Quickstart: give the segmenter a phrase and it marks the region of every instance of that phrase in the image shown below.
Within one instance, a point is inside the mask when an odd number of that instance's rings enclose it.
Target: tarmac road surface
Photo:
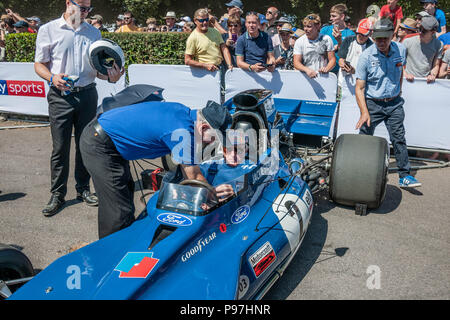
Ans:
[[[363,217],[355,215],[352,208],[337,206],[328,200],[325,193],[316,197],[312,222],[300,249],[283,276],[266,295],[267,299],[450,299],[450,168],[421,170],[415,176],[423,183],[423,187],[413,190],[398,189],[398,176],[394,173],[389,175],[389,179],[386,199],[380,208]],[[75,199],[73,172],[73,142],[72,147],[72,163],[65,208],[55,216],[46,219],[40,212],[49,200],[51,139],[49,127],[26,129],[0,130],[0,243],[9,244],[21,249],[30,259],[37,272],[43,269],[56,259],[68,253],[71,247],[97,240],[97,208],[91,208]],[[140,193],[136,192],[135,201],[138,215],[144,207],[139,199]]]

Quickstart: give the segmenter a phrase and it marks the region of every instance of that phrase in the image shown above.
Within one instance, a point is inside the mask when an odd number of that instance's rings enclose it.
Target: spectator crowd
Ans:
[[[232,0],[225,4],[228,11],[218,19],[208,8],[195,11],[193,18],[186,16],[178,17],[174,11],[168,11],[162,20],[152,17],[147,18],[144,25],[139,24],[131,12],[125,12],[117,16],[115,24],[105,26],[103,17],[99,14],[93,15],[85,20],[103,32],[182,32],[193,33],[186,42],[185,63],[191,66],[204,68],[211,71],[236,67],[255,72],[267,70],[271,72],[277,69],[299,70],[314,78],[321,73],[333,72],[342,76],[354,73],[360,53],[373,43],[371,36],[373,26],[376,21],[383,18],[391,20],[394,26],[394,41],[403,45],[406,49],[405,79],[412,82],[415,77],[425,77],[431,82],[438,78],[450,78],[450,51],[446,50],[450,45],[450,34],[446,29],[445,13],[438,7],[438,0],[419,0],[423,6],[423,11],[419,12],[413,17],[404,17],[400,0],[389,0],[380,8],[371,6],[366,15],[353,26],[346,4],[338,4],[331,7],[328,23],[322,23],[320,16],[312,13],[301,19],[302,28],[293,25],[290,17],[286,17],[274,6],[269,6],[265,13],[251,11],[244,14],[244,3],[240,0]],[[0,33],[0,61],[5,60],[5,36],[9,33],[37,33],[42,22],[38,16],[25,17],[7,8],[6,13],[1,16]]]

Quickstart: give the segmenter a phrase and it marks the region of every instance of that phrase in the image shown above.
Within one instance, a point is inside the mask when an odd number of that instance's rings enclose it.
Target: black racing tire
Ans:
[[[6,281],[30,277],[34,276],[34,270],[32,265],[30,261],[27,256],[17,249],[7,245],[0,244],[0,280]],[[19,288],[21,284],[10,287],[9,289],[13,292]]]
[[[387,141],[383,138],[365,135],[351,134],[345,134],[338,137],[335,143],[334,147],[330,173],[330,183],[329,188],[330,198],[335,202],[342,205],[353,206],[360,204],[366,205],[370,209],[375,209],[379,207],[383,201],[386,193],[387,177],[389,162],[389,147]]]

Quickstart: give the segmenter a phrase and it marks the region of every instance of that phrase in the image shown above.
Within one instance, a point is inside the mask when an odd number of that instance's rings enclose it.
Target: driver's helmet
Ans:
[[[123,50],[114,42],[108,39],[102,39],[96,41],[90,45],[89,52],[89,59],[92,67],[97,70],[100,74],[107,75],[107,69],[112,68],[115,61],[119,68],[124,67],[125,63],[125,56]]]

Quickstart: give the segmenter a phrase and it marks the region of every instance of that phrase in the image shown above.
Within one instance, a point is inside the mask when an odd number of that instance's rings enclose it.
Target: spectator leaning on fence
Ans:
[[[209,14],[207,10],[203,8],[197,10],[194,15],[194,22],[196,26],[195,30],[189,36],[186,43],[185,60],[185,64],[194,67],[203,68],[209,71],[218,71],[224,59],[229,69],[232,69],[232,63],[229,51],[222,38],[221,34],[215,29],[209,27]]]
[[[427,82],[432,82],[437,78],[441,61],[443,56],[443,44],[435,36],[437,30],[438,24],[437,20],[432,16],[427,16],[422,18],[421,24],[419,27],[420,35],[406,39],[402,42],[406,49],[406,55],[405,78],[409,81],[414,81],[415,77],[427,78]]]
[[[442,61],[441,68],[440,66],[439,78],[443,78],[450,79],[450,49],[447,49],[444,53],[444,55]]]
[[[403,107],[404,101],[401,95],[401,91],[403,75],[403,68],[406,58],[405,48],[400,44],[392,41],[394,33],[394,24],[388,19],[381,19],[375,23],[372,37],[375,43],[361,54],[356,70],[356,84],[355,91],[356,99],[361,115],[355,129],[360,129],[360,134],[373,135],[378,124],[384,121],[393,147],[398,169],[400,187],[418,187],[422,184],[409,174],[411,169],[405,136],[404,119],[405,115]]]
[[[305,35],[299,38],[296,42],[294,48],[294,68],[305,73],[311,78],[317,77],[319,73],[329,73],[335,67],[336,59],[332,40],[328,35],[320,34],[319,32],[321,25],[320,17],[316,14],[309,14],[303,21]]]
[[[92,9],[90,0],[66,0],[66,11],[61,17],[42,26],[37,35],[34,67],[37,74],[50,83],[50,88],[47,98],[49,105],[49,116],[53,147],[51,158],[51,198],[47,205],[42,212],[47,217],[56,214],[65,202],[69,172],[70,147],[72,139],[72,132],[74,128],[75,144],[75,179],[76,183],[77,199],[85,202],[89,205],[97,205],[97,198],[89,191],[89,184],[90,176],[83,163],[79,147],[79,140],[84,127],[95,117],[96,113],[98,96],[95,81],[96,77],[113,82],[117,82],[123,73],[116,64],[108,70],[108,75],[100,75],[91,65],[89,61],[89,48],[90,44],[102,38],[98,29],[84,22],[88,14]],[[78,76],[79,80],[75,84],[75,90],[68,95],[64,94],[68,90],[66,76]]]
[[[246,19],[246,27],[247,31],[239,37],[236,46],[236,53],[237,65],[242,69],[251,72],[261,72],[267,70],[272,73],[275,69],[275,60],[272,41],[268,34],[259,30],[260,25],[258,13],[252,11],[247,14]]]

